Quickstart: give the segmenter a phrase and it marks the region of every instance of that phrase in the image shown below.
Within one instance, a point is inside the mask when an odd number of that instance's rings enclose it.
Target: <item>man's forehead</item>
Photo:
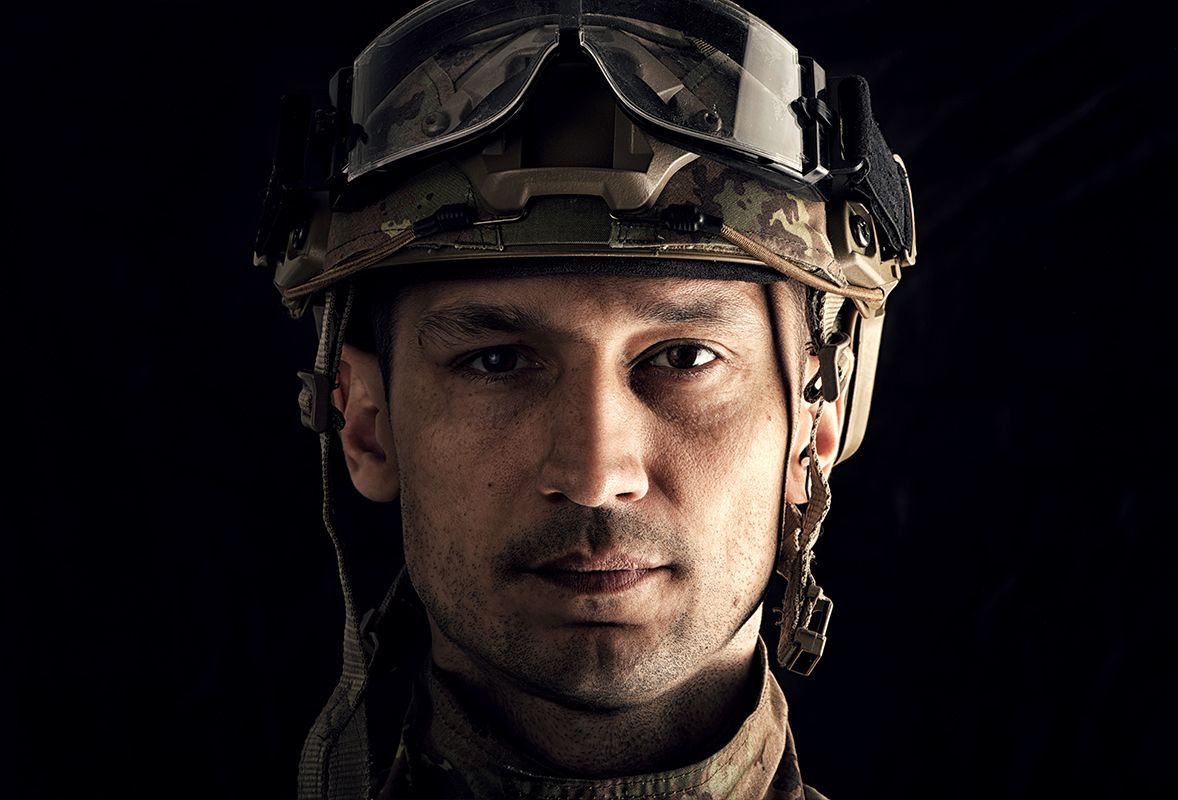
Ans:
[[[497,330],[555,330],[613,323],[672,325],[698,323],[717,328],[762,328],[767,320],[764,290],[760,285],[738,281],[706,280],[687,278],[648,278],[562,275],[504,279],[451,281],[420,285],[406,296],[400,319],[421,331],[437,327]]]

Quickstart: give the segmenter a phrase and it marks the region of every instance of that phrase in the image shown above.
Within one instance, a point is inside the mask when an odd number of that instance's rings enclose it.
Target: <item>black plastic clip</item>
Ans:
[[[832,403],[838,400],[842,390],[844,382],[849,373],[850,363],[850,352],[851,338],[844,333],[839,332],[834,334],[819,351],[819,373],[821,377],[821,385],[823,400]]]
[[[853,364],[853,355],[850,349],[853,340],[843,332],[836,332],[830,338],[818,351],[819,369],[803,389],[803,399],[808,403],[816,403],[820,397],[827,402],[836,402],[843,390]]]
[[[322,433],[332,427],[336,430],[343,429],[343,417],[331,403],[331,393],[334,387],[328,376],[317,371],[310,372],[300,371],[297,374],[303,385],[298,397],[298,402],[302,424],[316,433]]]
[[[792,672],[805,676],[810,675],[823,655],[833,604],[817,584],[811,583],[807,591],[807,596],[814,605],[809,627],[801,627],[795,631],[784,661],[784,666]]]
[[[827,103],[822,98],[801,96],[794,100],[791,105],[796,114],[805,122],[817,122],[833,129],[837,123],[835,113]]]

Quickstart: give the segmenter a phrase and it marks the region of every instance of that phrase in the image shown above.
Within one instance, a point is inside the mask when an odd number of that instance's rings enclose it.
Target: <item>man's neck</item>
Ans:
[[[620,709],[596,710],[565,704],[510,682],[456,648],[432,625],[434,674],[475,726],[483,728],[505,748],[533,768],[557,776],[595,778],[658,772],[685,766],[708,757],[730,739],[756,705],[762,679],[760,662],[755,657],[759,619],[751,619],[724,649],[714,655],[703,668],[649,700]]]

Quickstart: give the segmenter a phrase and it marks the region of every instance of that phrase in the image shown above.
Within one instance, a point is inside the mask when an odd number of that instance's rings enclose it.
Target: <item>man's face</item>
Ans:
[[[412,288],[399,298],[394,337],[390,408],[396,464],[400,474],[407,567],[433,623],[435,652],[448,647],[481,668],[530,691],[594,707],[611,708],[643,702],[708,669],[735,640],[751,641],[760,622],[759,601],[773,567],[788,429],[782,384],[763,287],[743,282],[554,276],[503,280],[441,282]]]

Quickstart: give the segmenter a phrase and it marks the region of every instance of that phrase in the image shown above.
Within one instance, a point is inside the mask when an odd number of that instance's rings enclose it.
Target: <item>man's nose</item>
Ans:
[[[644,452],[648,437],[644,427],[645,407],[622,377],[610,374],[608,369],[585,368],[566,372],[548,398],[549,440],[539,477],[539,487],[542,494],[555,502],[565,498],[579,505],[593,507],[637,501],[645,496],[649,488]]]

